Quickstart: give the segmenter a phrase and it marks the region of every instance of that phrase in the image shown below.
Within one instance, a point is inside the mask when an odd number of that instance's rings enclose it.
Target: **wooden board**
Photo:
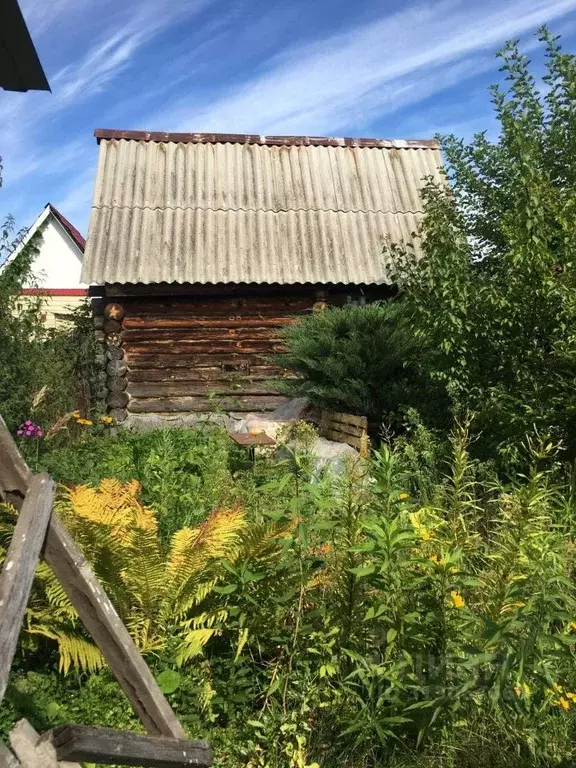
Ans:
[[[128,766],[136,766],[160,768],[183,768],[187,766],[210,766],[212,762],[212,752],[207,742],[153,737],[105,728],[97,728],[78,725],[63,725],[54,729],[46,735],[54,745],[59,760],[73,760],[94,762],[98,764],[122,764]]]
[[[20,768],[20,763],[5,744],[0,741],[0,768]]]
[[[166,370],[152,368],[148,369],[134,369],[130,371],[130,382],[159,382],[182,381],[198,382],[213,381],[233,381],[238,377],[238,373],[247,373],[251,381],[266,380],[290,375],[276,366],[268,365],[249,366],[244,370],[227,372],[222,370],[221,366],[187,368]]]
[[[32,479],[24,500],[4,562],[0,584],[0,702],[3,697],[7,686],[12,662],[21,630],[37,564],[52,511],[54,488],[52,480],[46,475],[35,475]]]
[[[215,316],[201,316],[190,314],[174,315],[135,315],[125,318],[123,325],[125,330],[126,338],[130,338],[130,334],[133,330],[152,329],[199,329],[222,328],[246,328],[255,327],[259,328],[270,327],[275,328],[294,323],[297,318],[292,315],[279,315],[269,316],[263,315],[239,317],[232,315],[227,317]]]
[[[359,451],[363,449],[367,439],[367,418],[363,416],[359,416],[337,412],[323,411],[321,416],[320,427],[319,431],[321,436],[333,441],[345,443]]]
[[[32,478],[32,473],[18,450],[14,441],[4,421],[0,415],[0,500],[7,500],[19,507]]]
[[[197,395],[206,396],[209,391],[217,396],[233,396],[243,394],[265,395],[270,394],[277,394],[271,387],[265,385],[266,380],[254,381],[250,379],[237,379],[236,381],[228,379],[219,381],[203,382],[177,381],[142,383],[130,382],[128,389],[129,395],[134,398],[161,397],[177,397]]]
[[[162,341],[126,342],[123,347],[127,355],[136,354],[142,354],[153,355],[166,353],[175,356],[181,353],[186,354],[202,354],[211,355],[213,359],[217,356],[229,353],[256,354],[268,355],[282,351],[283,347],[282,343],[275,343],[271,341],[255,340],[245,340],[225,339],[211,343],[204,339],[180,341],[176,342],[168,339]]]
[[[148,353],[140,353],[132,352],[129,357],[130,370],[159,368],[169,374],[172,370],[183,367],[189,370],[204,367],[222,369],[222,366],[244,366],[261,365],[267,362],[263,354],[256,355],[245,350],[236,350],[220,354],[216,358],[213,354],[199,353],[193,350],[185,354],[172,354],[165,352],[153,352],[148,349]]]
[[[141,721],[150,733],[178,738],[185,738],[184,731],[125,627],[110,600],[102,588],[88,563],[57,515],[53,512],[46,538],[44,553],[46,560],[60,582],[83,623],[98,646]]]
[[[132,413],[151,413],[206,412],[213,410],[216,406],[225,410],[241,412],[246,411],[270,411],[285,403],[287,398],[279,395],[245,396],[240,395],[236,397],[217,398],[213,400],[207,397],[153,398],[143,398],[131,400],[127,409]]]
[[[258,342],[263,341],[273,341],[277,339],[277,335],[280,324],[276,328],[264,327],[230,327],[172,328],[151,328],[128,330],[123,331],[122,339],[125,346],[134,342],[144,342],[154,344],[158,342],[185,342],[189,343],[214,341],[219,342],[238,341],[242,340]]]
[[[229,433],[230,438],[237,444],[241,446],[272,446],[276,444],[276,441],[264,432],[258,432],[257,434],[247,433]]]

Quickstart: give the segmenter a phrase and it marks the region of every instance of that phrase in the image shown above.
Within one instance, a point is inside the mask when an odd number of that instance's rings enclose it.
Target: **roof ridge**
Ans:
[[[52,204],[48,203],[49,210],[56,218],[64,228],[79,248],[84,252],[86,245],[86,240],[81,234],[61,212]]]
[[[253,134],[190,133],[152,132],[145,131],[110,129],[95,129],[94,134],[98,142],[102,140],[124,140],[147,141],[163,143],[230,143],[253,144],[268,146],[316,146],[400,149],[439,149],[439,142],[435,139],[393,139],[350,137],[321,137],[300,135],[272,136]]]

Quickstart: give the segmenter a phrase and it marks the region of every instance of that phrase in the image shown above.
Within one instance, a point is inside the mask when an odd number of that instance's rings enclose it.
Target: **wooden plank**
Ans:
[[[138,342],[154,343],[159,342],[193,342],[205,343],[209,342],[248,341],[258,342],[265,341],[274,341],[278,339],[278,329],[265,327],[224,327],[211,328],[154,328],[150,327],[126,330],[122,333],[123,344]]]
[[[334,421],[339,423],[346,424],[358,427],[362,429],[367,429],[367,417],[363,416],[359,416],[355,415],[336,412],[328,412],[330,418]]]
[[[343,424],[330,419],[327,419],[321,422],[320,429],[329,429],[340,432],[355,437],[360,437],[367,430],[351,425]]]
[[[281,396],[262,395],[264,396],[243,396],[212,399],[201,397],[159,398],[144,398],[131,400],[128,407],[130,413],[158,413],[197,412],[213,411],[215,406],[225,410],[236,411],[266,411],[273,410],[280,405],[286,403],[286,398]]]
[[[247,375],[251,381],[268,380],[292,375],[277,366],[267,365],[263,366],[246,366],[246,371],[241,370],[229,372],[223,371],[219,365],[208,368],[158,369],[135,369],[130,371],[129,376],[130,382],[153,382],[186,381],[194,382],[221,381],[233,380],[237,375]]]
[[[121,763],[128,766],[136,766],[160,768],[183,768],[187,766],[210,766],[212,762],[212,752],[207,742],[145,736],[141,734],[119,731],[108,728],[99,728],[77,725],[64,725],[56,728],[47,734],[55,748],[59,759],[86,761],[94,762],[98,764],[116,764]]]
[[[13,754],[4,743],[0,740],[0,768],[21,768],[20,763]]]
[[[203,339],[174,342],[168,339],[164,341],[126,342],[124,348],[127,355],[135,353],[152,355],[166,353],[176,355],[180,353],[189,354],[201,354],[216,355],[222,353],[233,353],[254,354],[258,353],[268,355],[280,351],[284,348],[282,344],[271,341],[257,340],[226,340],[210,343]]]
[[[192,314],[176,315],[136,315],[127,317],[123,324],[125,337],[129,338],[128,333],[137,329],[178,329],[182,328],[209,329],[220,328],[281,327],[295,322],[299,319],[293,315],[278,315],[266,316],[262,315],[239,317],[232,315],[228,317],[214,316],[197,316]]]
[[[20,453],[4,421],[0,415],[0,499],[9,501],[19,507],[32,478],[32,474]]]
[[[132,397],[182,397],[194,395],[201,395],[206,396],[209,391],[218,396],[224,395],[249,394],[258,395],[277,394],[273,389],[262,382],[251,382],[250,377],[245,374],[245,378],[239,378],[232,380],[197,382],[188,382],[184,381],[174,382],[130,383],[128,387],[128,394]]]
[[[361,446],[361,438],[354,437],[346,435],[336,431],[327,429],[328,430],[323,431],[322,436],[326,438],[335,442],[345,443],[358,450],[360,450]]]
[[[256,434],[248,433],[229,433],[230,438],[237,444],[241,446],[272,446],[276,445],[276,441],[264,432],[263,431]]]
[[[42,739],[26,719],[20,719],[10,731],[10,740],[12,748],[19,758],[17,765],[21,768],[81,768],[78,762],[62,762],[58,761],[55,748],[49,741]]]
[[[60,582],[82,621],[101,651],[144,726],[150,733],[184,739],[184,731],[125,627],[108,597],[100,585],[88,563],[57,515],[53,513],[46,537],[44,555],[49,565]]]
[[[156,352],[149,353],[133,352],[129,355],[128,363],[131,370],[144,368],[149,369],[154,368],[171,369],[184,367],[190,369],[204,366],[211,368],[218,367],[222,365],[260,365],[267,361],[265,354],[255,355],[249,351],[235,350],[232,352],[228,352],[217,355],[191,352],[187,354],[171,354]],[[115,373],[111,375],[122,375]]]
[[[54,488],[52,480],[46,474],[33,476],[18,518],[0,577],[0,647],[2,651],[0,655],[0,701],[2,700],[8,683],[12,661],[15,653],[38,560],[49,522],[53,504]]]

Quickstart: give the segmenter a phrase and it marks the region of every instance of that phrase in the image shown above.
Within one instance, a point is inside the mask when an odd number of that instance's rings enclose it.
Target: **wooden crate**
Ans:
[[[363,453],[367,450],[368,442],[368,435],[367,430],[368,426],[367,417],[323,410],[320,423],[320,436],[321,436],[333,441],[345,443]]]

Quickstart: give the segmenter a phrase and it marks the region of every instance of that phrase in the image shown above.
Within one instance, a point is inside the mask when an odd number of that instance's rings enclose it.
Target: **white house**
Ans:
[[[85,239],[75,227],[52,205],[48,203],[32,225],[11,257],[15,257],[37,232],[41,231],[42,239],[38,255],[32,265],[33,282],[24,287],[23,295],[42,295],[45,299],[46,324],[50,327],[56,327],[66,319],[66,315],[70,310],[84,301],[88,292],[88,285],[80,282],[80,276],[85,246]]]

